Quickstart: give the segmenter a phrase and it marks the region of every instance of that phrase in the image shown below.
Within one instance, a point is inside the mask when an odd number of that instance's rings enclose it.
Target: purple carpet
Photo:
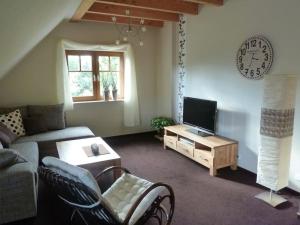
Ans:
[[[255,175],[244,170],[240,169],[233,171],[226,169],[219,170],[217,177],[210,177],[208,169],[177,153],[171,150],[164,150],[161,142],[153,138],[153,134],[140,134],[120,137],[106,138],[107,143],[121,155],[123,166],[129,169],[132,173],[150,180],[154,182],[159,181],[169,184],[173,187],[176,199],[175,212],[172,225],[300,225],[300,219],[297,219],[296,213],[298,209],[299,196],[294,192],[286,190],[280,193],[290,201],[277,209],[275,209],[254,198],[255,195],[265,190],[261,187],[255,184]],[[39,197],[39,209],[37,219],[22,221],[16,224],[53,225],[59,224],[63,225],[67,224],[70,211],[53,195],[49,193],[41,182]]]

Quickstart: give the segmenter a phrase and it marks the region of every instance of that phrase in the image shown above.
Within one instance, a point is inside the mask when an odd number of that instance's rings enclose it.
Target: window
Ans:
[[[104,92],[105,86],[109,87],[110,93],[111,93],[114,86],[117,91],[117,99],[123,99],[124,87],[124,58],[122,52],[111,52],[89,51],[83,51],[67,50],[66,53],[67,58],[68,68],[70,79],[71,90],[73,101],[83,101],[104,100]],[[110,94],[110,100],[112,100],[112,94]]]

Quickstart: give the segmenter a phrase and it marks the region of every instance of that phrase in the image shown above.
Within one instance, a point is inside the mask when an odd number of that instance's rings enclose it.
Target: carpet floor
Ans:
[[[145,134],[131,135],[119,137],[106,138],[107,143],[118,152],[122,159],[122,165],[138,176],[143,177],[154,182],[161,181],[172,186],[174,190],[176,200],[175,211],[172,225],[299,225],[300,221],[296,215],[298,208],[299,195],[296,193],[286,190],[281,193],[289,202],[276,209],[254,198],[255,195],[265,190],[255,183],[255,175],[242,169],[235,171],[228,169],[223,169],[218,171],[218,177],[213,177],[209,176],[208,169],[177,153],[171,150],[164,150],[161,142],[153,138],[153,134]],[[45,188],[41,181],[39,191],[39,208],[37,218],[21,221],[17,223],[10,223],[15,225],[24,224],[42,225],[67,224],[70,211],[67,207]]]

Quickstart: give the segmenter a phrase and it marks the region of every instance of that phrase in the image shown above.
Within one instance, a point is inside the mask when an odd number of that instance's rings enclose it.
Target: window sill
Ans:
[[[124,99],[120,99],[116,100],[108,100],[110,101],[101,100],[85,101],[79,101],[73,103],[75,104],[82,104],[97,103],[113,103],[120,102],[124,102]]]

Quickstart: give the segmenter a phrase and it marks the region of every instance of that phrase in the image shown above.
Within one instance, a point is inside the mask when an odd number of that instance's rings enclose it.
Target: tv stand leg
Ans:
[[[234,164],[230,166],[231,170],[237,170],[237,164]]]
[[[217,174],[217,170],[215,168],[211,167],[210,166],[209,174],[210,172],[210,176],[216,176]]]

